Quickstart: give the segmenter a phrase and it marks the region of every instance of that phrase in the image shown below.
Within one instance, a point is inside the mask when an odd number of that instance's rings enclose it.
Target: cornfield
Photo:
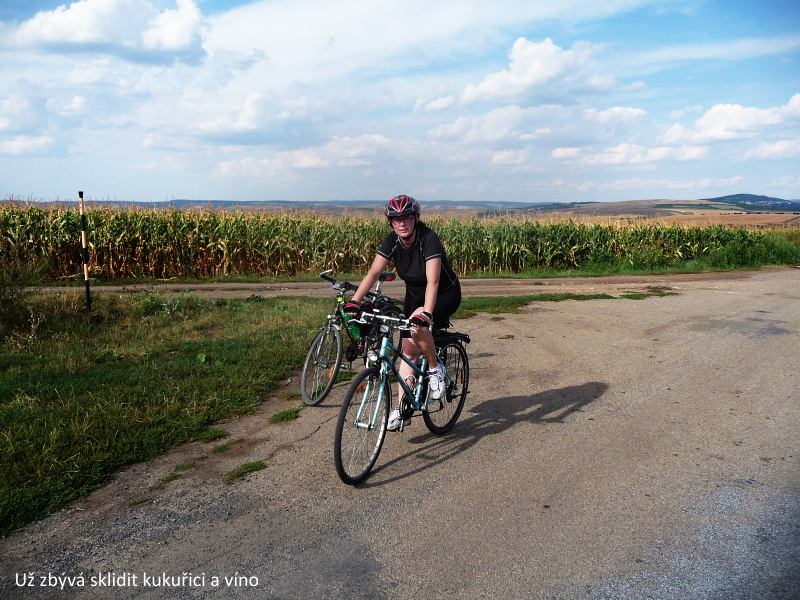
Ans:
[[[367,268],[388,228],[384,218],[370,217],[234,212],[119,210],[105,208],[88,212],[91,275],[97,279],[194,277],[199,278],[238,275],[293,275],[333,268],[339,272],[361,273]],[[714,266],[752,266],[760,264],[800,262],[800,248],[795,235],[769,230],[754,231],[720,226],[674,226],[644,223],[627,225],[566,222],[543,222],[527,219],[433,218],[427,223],[439,233],[455,271],[461,274],[516,272],[537,269],[565,270],[597,265],[613,265],[647,269],[675,266],[690,261],[703,260]],[[75,278],[80,272],[80,221],[76,210],[13,205],[0,206],[0,267],[36,264],[48,280]]]

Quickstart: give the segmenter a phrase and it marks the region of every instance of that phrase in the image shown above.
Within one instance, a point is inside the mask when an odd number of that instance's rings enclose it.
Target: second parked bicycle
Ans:
[[[381,334],[378,324],[372,323],[368,325],[357,322],[343,311],[346,293],[355,291],[358,287],[346,281],[338,281],[330,275],[333,270],[327,270],[320,273],[320,277],[330,282],[337,295],[334,310],[327,317],[326,322],[313,339],[306,355],[301,376],[301,396],[306,405],[313,406],[322,402],[331,390],[345,361],[349,369],[354,360],[359,357],[366,363],[367,353],[371,350],[376,351],[380,349]],[[401,312],[399,301],[382,294],[380,290],[383,283],[394,280],[395,273],[387,271],[381,274],[373,291],[368,293],[365,300],[374,312],[399,318]]]

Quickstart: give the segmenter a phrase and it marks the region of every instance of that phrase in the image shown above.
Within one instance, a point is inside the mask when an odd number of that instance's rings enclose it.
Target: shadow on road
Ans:
[[[520,423],[563,423],[570,415],[603,395],[608,388],[608,384],[601,382],[588,382],[584,384],[556,389],[531,395],[513,396],[489,400],[470,408],[464,407],[470,414],[466,419],[463,415],[450,434],[439,436],[427,433],[408,439],[407,443],[417,447],[375,468],[370,478],[358,487],[378,487],[416,474],[445,461],[476,445],[484,437],[499,434]],[[421,459],[423,463],[408,471],[383,479],[379,476],[387,469],[411,458]],[[390,443],[403,443],[402,435],[388,439]]]

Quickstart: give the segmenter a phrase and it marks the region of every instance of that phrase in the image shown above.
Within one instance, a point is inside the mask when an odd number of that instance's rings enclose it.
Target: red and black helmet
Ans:
[[[385,206],[385,216],[390,219],[396,217],[402,217],[411,214],[419,216],[420,212],[420,206],[416,199],[407,195],[398,195],[388,200]]]

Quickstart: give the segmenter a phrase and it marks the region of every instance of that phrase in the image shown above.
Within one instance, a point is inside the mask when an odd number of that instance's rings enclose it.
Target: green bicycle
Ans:
[[[356,321],[343,311],[346,292],[354,292],[358,287],[346,281],[338,281],[330,275],[332,269],[321,272],[320,277],[330,282],[337,294],[335,308],[327,317],[326,322],[313,339],[306,354],[301,375],[301,396],[306,405],[313,406],[322,402],[331,390],[343,365],[343,358],[347,360],[347,368],[351,368],[353,361],[359,356],[366,362],[367,352],[380,349],[381,333],[377,324],[366,325]],[[382,272],[374,289],[366,294],[364,301],[379,313],[398,317],[401,313],[399,301],[379,293],[381,286],[384,282],[395,280],[395,272]]]
[[[445,368],[445,393],[439,401],[428,397],[427,362],[423,355],[416,364],[403,356],[393,339],[393,331],[410,330],[408,319],[376,314],[364,313],[360,321],[367,323],[380,323],[379,328],[383,335],[379,352],[368,352],[367,367],[354,378],[345,396],[338,419],[334,442],[334,461],[337,473],[344,483],[354,485],[366,479],[376,462],[385,438],[392,397],[390,375],[394,376],[404,393],[400,403],[402,422],[420,412],[428,429],[436,435],[443,435],[453,428],[463,408],[469,385],[469,367],[468,356],[464,345],[470,342],[469,334],[433,329],[437,359]],[[398,357],[414,370],[413,381],[408,382],[399,377],[395,362]]]

